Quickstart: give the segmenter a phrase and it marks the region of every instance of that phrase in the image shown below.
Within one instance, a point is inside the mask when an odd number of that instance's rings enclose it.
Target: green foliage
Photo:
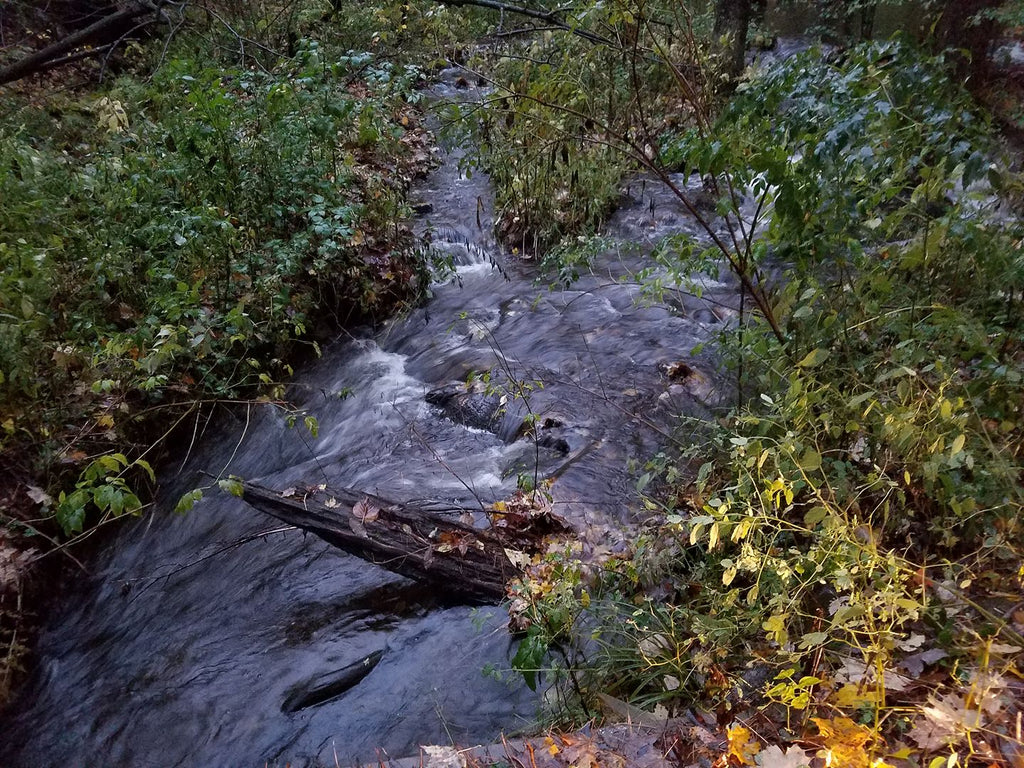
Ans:
[[[117,518],[126,513],[135,514],[141,510],[142,504],[126,481],[132,469],[141,469],[151,482],[155,484],[155,475],[149,463],[140,458],[130,463],[122,453],[112,453],[101,456],[90,463],[83,471],[72,492],[60,491],[55,512],[56,519],[66,535],[83,532],[87,510],[92,507],[105,518]]]
[[[814,53],[800,56],[752,81],[721,118],[725,166],[758,194],[773,214],[761,248],[751,249],[761,266],[783,273],[772,289],[775,315],[784,324],[786,343],[747,327],[730,339],[728,348],[745,363],[744,389],[760,396],[742,405],[716,439],[713,462],[706,464],[693,491],[696,510],[681,527],[691,545],[707,548],[705,583],[721,585],[708,599],[714,611],[756,606],[763,639],[797,658],[823,647],[860,649],[866,659],[890,659],[899,641],[929,608],[914,574],[932,568],[958,580],[975,568],[1005,568],[1018,558],[1022,419],[1019,311],[1024,289],[1020,223],[1001,214],[986,181],[1001,181],[988,161],[983,125],[935,64],[894,43],[849,51],[839,60],[818,63]],[[688,157],[707,150],[695,144]]]
[[[124,466],[94,477],[96,464],[125,453],[200,400],[249,397],[261,388],[272,397],[279,396],[273,385],[291,374],[290,362],[314,345],[315,335],[350,319],[371,316],[415,295],[426,285],[423,252],[402,222],[408,214],[404,193],[423,156],[415,133],[418,71],[356,53],[339,55],[311,40],[269,72],[172,59],[148,82],[124,78],[101,98],[70,101],[48,112],[15,102],[0,125],[0,256],[4,267],[0,281],[0,448],[9,452],[31,442],[43,446],[39,469],[58,469],[102,453],[58,504],[58,520],[67,532],[80,530],[86,505],[115,514],[140,506],[124,485]]]
[[[618,2],[609,5],[585,2],[567,10],[570,27],[582,34],[546,31],[543,35],[493,48],[481,62],[497,86],[482,110],[453,107],[453,122],[471,129],[473,144],[481,150],[477,161],[493,180],[497,202],[496,229],[500,239],[517,252],[541,255],[570,235],[595,233],[616,203],[623,174],[652,161],[656,134],[666,125],[685,125],[694,120],[694,111],[704,111],[721,81],[707,38],[710,19],[679,5]]]
[[[767,683],[770,698],[796,711],[808,705],[810,688],[840,707],[867,707],[875,720],[886,696],[881,682],[870,696],[816,687],[851,654],[872,668],[880,682],[914,632],[937,636],[949,653],[961,653],[977,640],[969,623],[953,623],[941,600],[955,599],[986,620],[986,632],[1016,638],[1008,624],[957,588],[982,575],[1012,593],[1020,563],[1024,447],[1023,226],[994,195],[1006,181],[993,162],[986,127],[964,94],[946,80],[941,59],[929,59],[898,43],[854,48],[827,60],[811,51],[766,71],[745,84],[710,132],[666,137],[665,150],[717,182],[719,213],[730,221],[740,246],[732,253],[779,326],[775,334],[759,310],[722,335],[721,351],[737,372],[738,404],[730,416],[705,426],[706,439],[670,465],[651,466],[695,479],[666,498],[647,499],[662,521],[605,583],[599,652],[588,668],[594,687],[652,703],[727,696],[746,659],[764,658],[772,669],[816,670]],[[674,237],[655,253],[654,288],[695,284],[701,271],[717,275],[724,252]]]

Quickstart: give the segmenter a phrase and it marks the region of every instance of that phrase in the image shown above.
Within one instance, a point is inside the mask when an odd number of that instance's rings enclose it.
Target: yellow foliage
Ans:
[[[812,718],[813,722],[819,727],[822,748],[817,754],[824,759],[826,768],[881,768],[885,764],[871,759],[866,747],[876,737],[872,730],[856,723],[847,717],[839,717],[832,719]]]
[[[727,728],[728,748],[728,757],[730,765],[756,765],[754,757],[760,750],[760,746],[747,727],[740,725],[736,725]]]

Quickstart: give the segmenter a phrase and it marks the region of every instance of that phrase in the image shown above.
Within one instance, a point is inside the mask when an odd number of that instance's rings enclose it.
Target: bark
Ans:
[[[727,39],[727,44],[724,50],[726,60],[726,71],[732,79],[738,77],[744,69],[747,34],[751,18],[751,0],[716,0],[713,34],[716,39]]]
[[[523,574],[510,560],[505,550],[522,544],[500,538],[495,532],[475,528],[448,517],[350,489],[331,489],[303,499],[288,496],[245,482],[242,499],[258,510],[311,533],[344,551],[399,574],[431,584],[443,595],[469,603],[496,604],[506,596],[506,583]]]
[[[974,21],[978,14],[985,10],[997,7],[1000,0],[947,0],[937,28],[937,36],[940,46],[957,52],[955,62],[958,75],[965,79],[972,79],[975,86],[984,84],[990,73],[990,48],[999,31],[995,22],[985,20]]]
[[[156,5],[140,0],[129,4],[80,30],[58,40],[42,49],[0,69],[0,85],[10,83],[25,77],[83,57],[84,52],[74,52],[77,48],[98,43],[109,43],[123,32],[126,26],[149,14],[156,16],[158,12]]]

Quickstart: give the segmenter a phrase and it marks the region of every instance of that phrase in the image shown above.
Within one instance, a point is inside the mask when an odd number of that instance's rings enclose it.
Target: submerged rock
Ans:
[[[298,684],[291,689],[282,705],[282,712],[291,713],[327,702],[343,694],[359,683],[377,666],[384,654],[383,648],[368,655],[362,659],[341,669]]]
[[[503,408],[500,395],[477,390],[462,383],[455,383],[432,389],[425,397],[427,402],[440,408],[446,417],[457,424],[494,432],[501,422]]]

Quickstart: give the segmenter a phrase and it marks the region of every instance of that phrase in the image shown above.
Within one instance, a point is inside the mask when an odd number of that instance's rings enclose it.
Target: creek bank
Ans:
[[[290,392],[297,408],[318,420],[319,435],[285,427],[285,417],[268,405],[235,412],[194,448],[180,477],[168,482],[158,512],[124,528],[77,593],[54,614],[40,641],[40,664],[17,709],[7,716],[0,757],[7,765],[88,764],[102,760],[142,766],[155,753],[167,764],[227,763],[244,753],[269,761],[322,762],[371,760],[378,745],[397,755],[432,741],[482,742],[533,718],[537,699],[507,667],[511,643],[503,613],[401,599],[402,609],[369,596],[415,595],[404,581],[314,539],[270,528],[239,499],[212,493],[182,517],[166,514],[179,494],[197,484],[198,470],[227,471],[276,489],[317,485],[356,488],[400,502],[466,507],[512,496],[519,474],[547,476],[573,458],[551,489],[553,510],[578,528],[587,546],[599,547],[607,534],[646,515],[633,496],[638,467],[665,439],[645,422],[655,411],[701,413],[715,406],[711,353],[691,354],[693,346],[713,339],[716,327],[642,302],[640,288],[618,281],[642,263],[643,253],[611,254],[575,287],[550,293],[536,288],[534,267],[510,258],[493,242],[489,183],[483,174],[463,175],[457,148],[414,190],[413,201],[432,205],[414,228],[452,256],[458,280],[434,285],[430,302],[372,332],[369,328],[325,347],[324,357],[301,371]],[[512,371],[509,381],[544,382],[520,399],[548,430],[565,429],[570,455],[552,449],[537,467],[534,441],[511,439],[456,423],[423,399],[430,391],[488,369]],[[655,187],[634,185],[633,194],[609,223],[613,237],[647,244],[693,225],[684,210]],[[339,696],[288,714],[281,705],[297,691],[384,646],[389,648],[371,673]],[[703,394],[658,368],[682,360],[709,382]],[[707,298],[727,305],[736,298],[736,286],[725,280],[708,284]],[[500,682],[479,673],[487,665],[504,671]],[[442,97],[467,92],[440,85]],[[685,300],[694,311],[704,305],[696,298]]]

